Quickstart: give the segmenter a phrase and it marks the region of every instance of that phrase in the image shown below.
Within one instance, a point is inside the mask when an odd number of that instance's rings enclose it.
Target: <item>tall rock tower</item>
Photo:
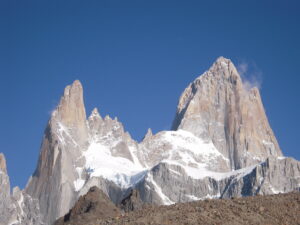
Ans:
[[[45,221],[51,223],[60,216],[65,215],[73,205],[76,199],[74,187],[74,181],[81,176],[76,169],[84,164],[84,159],[81,152],[87,147],[88,135],[88,130],[86,120],[86,115],[83,97],[83,87],[77,79],[73,84],[66,87],[62,96],[59,104],[52,114],[45,131],[41,146],[41,150],[37,167],[26,188],[26,192],[39,200],[42,214],[45,215]]]
[[[191,132],[199,137],[212,140],[217,149],[226,157],[230,160],[231,170],[235,169],[239,169],[262,161],[269,156],[281,156],[282,154],[276,139],[270,126],[264,110],[259,91],[256,87],[249,90],[244,86],[240,76],[232,62],[224,57],[219,57],[212,67],[188,86],[180,97],[175,118],[172,127],[173,130],[181,129]]]

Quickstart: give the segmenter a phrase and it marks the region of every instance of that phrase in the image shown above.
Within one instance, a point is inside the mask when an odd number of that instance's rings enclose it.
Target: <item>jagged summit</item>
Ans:
[[[149,139],[149,138],[153,136],[152,129],[150,128],[148,128],[147,132],[144,137],[143,140]]]
[[[60,102],[56,109],[57,114],[56,112],[55,114],[59,119],[62,122],[66,125],[75,125],[79,124],[83,127],[83,124],[86,119],[86,115],[83,97],[83,89],[81,84],[79,80],[75,80],[72,85],[69,85],[65,88],[64,93],[60,100]]]
[[[89,120],[91,120],[95,118],[103,120],[102,119],[102,118],[97,108],[95,107],[92,111],[89,117]]]
[[[249,92],[243,85],[242,80],[233,63],[228,58],[220,57],[207,71],[188,86],[180,97],[175,118],[172,127],[173,130],[183,129],[191,132],[197,136],[208,140],[212,140],[217,149],[226,157],[230,159],[231,169],[238,169],[250,165],[271,155],[276,156],[281,156],[282,154],[276,139],[268,122],[262,103],[258,89],[254,88]]]
[[[3,153],[0,153],[0,170],[1,170],[6,173],[6,162],[5,157]]]

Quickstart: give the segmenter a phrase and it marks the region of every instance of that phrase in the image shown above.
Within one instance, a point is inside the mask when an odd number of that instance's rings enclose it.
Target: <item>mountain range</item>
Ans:
[[[258,88],[250,89],[244,84],[234,64],[228,59],[220,56],[208,70],[189,84],[180,97],[171,129],[153,134],[150,128],[142,141],[137,142],[126,132],[122,123],[116,118],[102,117],[96,107],[87,117],[84,102],[82,84],[77,80],[66,87],[58,105],[51,115],[44,132],[38,163],[35,171],[29,179],[25,188],[21,191],[17,186],[11,193],[4,155],[0,154],[0,216],[0,225],[38,225],[42,224],[50,225],[69,212],[76,202],[94,186],[99,187],[117,206],[133,190],[138,190],[142,202],[158,205],[168,205],[180,202],[187,202],[210,198],[225,198],[283,193],[300,190],[300,162],[292,158],[284,157],[267,118]]]

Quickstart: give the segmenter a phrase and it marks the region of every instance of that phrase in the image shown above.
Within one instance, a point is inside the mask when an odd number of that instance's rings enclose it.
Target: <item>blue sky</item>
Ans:
[[[23,187],[35,169],[44,129],[50,114],[57,104],[65,86],[78,78],[83,84],[86,107],[88,113],[96,106],[102,115],[117,116],[134,138],[140,141],[149,126],[155,132],[170,128],[175,112],[178,99],[185,87],[198,76],[208,69],[217,57],[222,56],[229,58],[244,71],[244,77],[260,85],[263,100],[269,120],[284,154],[300,160],[299,146],[300,134],[299,107],[300,17],[300,5],[299,1],[176,1],[119,1],[115,0],[103,1],[79,1],[75,0],[57,1],[38,0],[34,1],[2,0],[0,4],[0,73],[1,79],[0,98],[1,102],[0,121],[0,151],[5,153],[12,186],[18,185]]]

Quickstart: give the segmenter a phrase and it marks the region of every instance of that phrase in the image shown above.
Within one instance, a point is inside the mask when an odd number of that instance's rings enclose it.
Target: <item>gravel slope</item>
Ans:
[[[259,196],[229,199],[221,199],[198,201],[187,203],[179,203],[168,206],[160,206],[148,205],[139,210],[126,213],[119,213],[114,209],[115,216],[108,216],[106,211],[105,219],[98,209],[88,212],[84,215],[75,216],[73,221],[67,221],[64,223],[61,219],[59,224],[65,224],[73,225],[77,224],[96,225],[100,224],[141,225],[151,224],[156,225],[165,224],[180,225],[189,224],[220,225],[218,224],[227,225],[255,224],[268,225],[295,225],[300,224],[300,192],[293,192],[293,193],[263,196]]]

